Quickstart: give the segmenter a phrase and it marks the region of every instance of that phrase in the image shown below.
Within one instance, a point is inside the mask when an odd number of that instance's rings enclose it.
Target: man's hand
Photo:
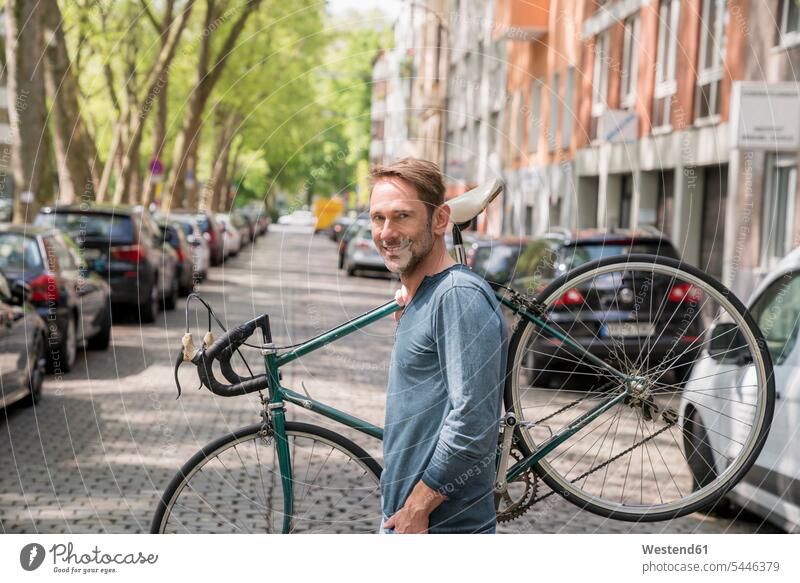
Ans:
[[[406,306],[411,299],[405,285],[403,285],[400,289],[395,292],[395,299],[397,303],[401,306]],[[395,320],[399,322],[400,315],[402,314],[402,310],[401,310],[394,313]]]
[[[430,513],[445,500],[445,496],[430,488],[421,480],[415,486],[402,508],[390,517],[383,525],[384,529],[394,529],[397,534],[416,534],[428,532],[429,518]]]

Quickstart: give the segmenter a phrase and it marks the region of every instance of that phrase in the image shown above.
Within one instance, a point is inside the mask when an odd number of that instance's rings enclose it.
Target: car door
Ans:
[[[25,322],[24,318],[25,314],[24,307],[16,305],[12,298],[10,284],[4,275],[0,274],[0,377],[2,381],[0,388],[0,406],[6,406],[18,400],[26,395],[28,390],[23,382],[24,375],[20,372],[25,370],[25,366],[28,349]]]
[[[744,479],[743,491],[749,485],[759,489],[757,502],[768,511],[779,515],[786,521],[793,523],[796,529],[800,529],[800,361],[800,344],[797,339],[800,328],[800,270],[783,274],[767,287],[752,304],[751,312],[763,333],[773,362],[776,392],[775,410],[768,438],[755,466]],[[745,378],[743,387],[748,386]]]
[[[96,274],[89,271],[76,245],[73,247],[63,234],[57,233],[53,238],[53,247],[56,254],[62,277],[74,292],[77,303],[81,327],[78,331],[79,339],[89,338],[98,330],[105,308],[105,282]]]

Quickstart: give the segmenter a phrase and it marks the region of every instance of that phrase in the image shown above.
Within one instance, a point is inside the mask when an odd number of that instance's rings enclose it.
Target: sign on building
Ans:
[[[638,117],[635,112],[627,110],[609,109],[604,112],[599,120],[599,124],[600,135],[604,141],[611,143],[624,143],[635,142],[638,138],[639,129],[638,124]]]
[[[730,116],[731,148],[754,150],[791,151],[800,149],[800,84],[789,82],[773,83],[746,81],[735,81],[733,85]]]

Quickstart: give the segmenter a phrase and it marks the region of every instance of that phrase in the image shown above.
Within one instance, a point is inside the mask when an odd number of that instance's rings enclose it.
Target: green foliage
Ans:
[[[366,159],[369,145],[372,60],[387,37],[377,18],[354,14],[333,22],[325,13],[325,3],[314,0],[291,2],[265,0],[258,11],[251,16],[209,100],[200,139],[198,179],[207,180],[213,166],[214,145],[220,120],[231,114],[242,120],[236,130],[233,151],[240,150],[237,167],[238,197],[263,199],[267,192],[278,191],[324,195],[353,189],[358,161]],[[61,0],[69,48],[83,96],[83,113],[96,139],[98,151],[105,162],[119,113],[112,100],[112,92],[123,109],[127,99],[137,100],[138,107],[156,107],[142,103],[143,81],[158,55],[162,41],[138,0]],[[169,70],[167,136],[162,156],[167,166],[192,91],[200,44],[204,34],[205,0],[197,0]],[[222,14],[231,15],[215,22],[211,55],[215,55],[236,18],[236,12],[244,0],[217,0]],[[143,166],[151,158],[153,114],[147,120],[141,156]],[[147,2],[155,19],[163,18],[164,0]],[[176,12],[182,10],[188,0],[176,0]]]

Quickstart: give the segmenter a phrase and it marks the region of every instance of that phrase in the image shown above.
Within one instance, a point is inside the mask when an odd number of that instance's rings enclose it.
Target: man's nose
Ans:
[[[383,223],[379,235],[381,240],[386,241],[391,240],[397,238],[398,234],[394,224],[391,220],[387,219]]]

